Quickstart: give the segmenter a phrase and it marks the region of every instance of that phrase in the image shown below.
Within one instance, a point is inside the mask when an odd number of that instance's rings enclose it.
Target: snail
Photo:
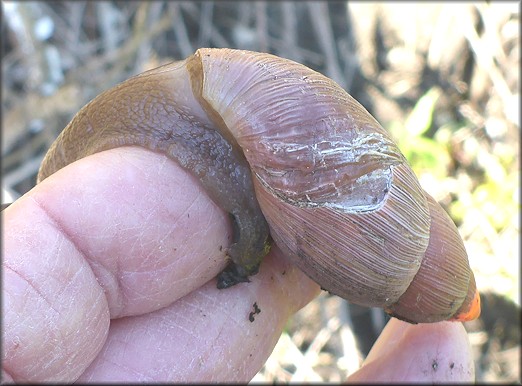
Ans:
[[[325,289],[354,303],[383,308],[391,315],[411,323],[424,323],[445,320],[467,321],[479,317],[480,299],[462,240],[454,224],[438,203],[422,189],[413,171],[387,132],[358,102],[333,81],[301,64],[265,53],[228,49],[201,49],[184,60],[168,64],[135,76],[99,95],[80,110],[49,149],[38,172],[38,182],[74,161],[97,152],[120,146],[136,145],[166,154],[199,179],[209,195],[233,219],[234,239],[228,250],[230,263],[218,277],[217,288],[225,288],[247,280],[255,273],[273,241],[302,270]]]

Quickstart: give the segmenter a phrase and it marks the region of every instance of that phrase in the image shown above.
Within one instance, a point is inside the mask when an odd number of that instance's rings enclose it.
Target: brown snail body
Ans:
[[[237,237],[229,252],[233,264],[220,277],[217,284],[224,287],[248,280],[248,276],[256,273],[261,260],[268,250],[269,231],[275,242],[300,268],[325,289],[358,304],[383,307],[392,315],[414,323],[447,320],[467,320],[477,317],[480,309],[478,294],[462,241],[454,225],[439,205],[423,191],[410,167],[387,133],[363,107],[331,80],[305,66],[267,54],[225,49],[201,49],[189,58],[141,74],[98,96],[80,111],[55,142],[44,160],[38,177],[40,181],[71,162],[96,152],[124,145],[138,145],[167,154],[199,178],[215,202],[233,216]]]

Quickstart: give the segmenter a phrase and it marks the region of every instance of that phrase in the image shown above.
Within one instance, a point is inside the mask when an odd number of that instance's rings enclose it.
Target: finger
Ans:
[[[471,349],[466,331],[461,323],[455,322],[441,322],[437,323],[412,325],[392,318],[373,347],[360,370],[350,376],[347,382],[425,382],[434,383],[457,382],[474,382],[474,366]]]
[[[73,381],[88,365],[100,350],[106,338],[110,317],[141,314],[162,308],[208,281],[224,267],[225,246],[229,244],[230,232],[227,216],[208,199],[197,183],[174,162],[161,155],[136,148],[120,148],[89,157],[61,170],[2,212],[5,229],[3,248],[3,324],[4,328],[2,362],[5,373],[16,381],[49,380]]]
[[[94,275],[72,242],[66,238],[41,208],[36,205],[30,194],[16,202],[2,213],[4,229],[2,248],[2,281],[3,285],[2,320],[3,330],[2,361],[3,377],[19,382],[70,380],[82,372],[89,362],[100,350],[106,337],[109,323],[109,315],[105,296]]]
[[[222,270],[225,265],[226,247],[230,244],[231,234],[228,217],[207,196],[196,179],[187,173],[175,162],[164,156],[136,147],[126,147],[100,153],[78,162],[75,168],[65,168],[43,182],[34,199],[54,218],[59,217],[63,232],[68,235],[89,263],[108,299],[111,318],[147,313],[161,308],[205,283]]]
[[[243,283],[224,290],[217,290],[215,279],[168,307],[148,315],[124,318],[112,322],[107,342],[103,350],[79,381],[84,382],[134,381],[191,382],[248,382],[260,369],[272,351],[289,317],[319,293],[319,287],[285,259],[275,247],[262,263],[259,273],[251,278],[251,283]]]

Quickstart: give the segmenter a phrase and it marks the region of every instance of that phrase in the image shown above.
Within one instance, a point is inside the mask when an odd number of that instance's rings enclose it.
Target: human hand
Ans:
[[[247,283],[224,290],[216,289],[214,277],[225,267],[225,249],[232,235],[227,216],[208,198],[196,180],[165,156],[142,149],[128,147],[95,154],[61,170],[44,181],[2,213],[4,226],[3,259],[3,314],[2,381],[36,382],[41,381],[85,382],[92,381],[249,381],[269,356],[288,318],[318,294],[320,288],[296,268],[275,248],[265,259],[258,274]],[[463,375],[449,380],[473,380],[473,365],[465,331],[459,322],[411,326],[392,320],[369,356],[364,367],[349,379],[359,381],[377,379],[437,381],[442,374]],[[254,303],[261,312],[256,314]]]

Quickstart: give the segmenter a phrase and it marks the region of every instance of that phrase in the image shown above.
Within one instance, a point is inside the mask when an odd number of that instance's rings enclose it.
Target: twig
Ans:
[[[180,51],[183,57],[187,57],[192,54],[194,50],[189,38],[183,18],[181,15],[181,11],[180,4],[176,3],[170,3],[169,6],[169,12],[172,18],[173,22],[173,27],[174,33],[176,37],[176,42],[178,43]]]
[[[297,21],[295,13],[297,4],[293,2],[289,1],[283,1],[281,4],[282,9],[283,23],[283,29],[282,33],[285,46],[284,52],[286,57],[301,63],[302,58],[300,52],[298,48],[297,35]]]
[[[200,28],[198,38],[198,47],[207,47],[210,39],[213,24],[212,21],[214,6],[214,2],[203,2],[201,5],[200,20],[199,24]]]
[[[489,49],[483,44],[474,27],[469,12],[462,15],[460,24],[462,29],[463,34],[469,43],[478,65],[484,72],[488,74],[494,86],[503,102],[507,105],[512,103],[513,95],[500,71],[496,65]]]
[[[310,18],[315,31],[318,37],[319,45],[323,51],[326,57],[326,75],[336,81],[341,87],[345,88],[345,79],[339,66],[333,33],[331,29],[331,22],[328,10],[328,4],[323,2],[317,2],[313,1],[308,3]]]
[[[255,3],[256,13],[256,26],[258,42],[258,47],[259,51],[264,52],[268,52],[268,33],[267,28],[266,7],[266,3],[263,1],[258,1]]]

